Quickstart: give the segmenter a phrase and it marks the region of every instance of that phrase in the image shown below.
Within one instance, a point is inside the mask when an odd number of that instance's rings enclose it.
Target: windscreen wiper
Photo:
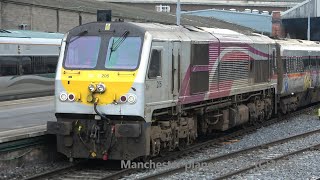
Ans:
[[[119,47],[127,37],[129,33],[129,31],[125,31],[121,37],[115,42],[114,41],[114,37],[110,48],[110,52],[108,61],[110,61],[112,53],[118,49]]]
[[[118,48],[123,42],[127,37],[129,33],[129,31],[125,31],[124,33],[116,42],[112,43],[112,47],[111,45],[112,51],[116,51]]]
[[[75,38],[66,43],[72,43],[73,42],[82,36],[83,36],[89,32],[86,30],[84,31],[83,31],[79,33],[75,36],[74,35]]]

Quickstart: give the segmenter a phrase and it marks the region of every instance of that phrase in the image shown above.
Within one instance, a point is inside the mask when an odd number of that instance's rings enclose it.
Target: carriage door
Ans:
[[[172,51],[171,74],[171,89],[172,99],[177,100],[179,95],[180,85],[180,70],[181,52],[181,42],[179,41],[175,41],[177,42],[172,42]]]
[[[310,58],[310,73],[309,71],[310,75],[310,85],[311,87],[315,87],[317,86],[318,72],[318,67],[319,65],[317,61],[317,57],[315,53],[314,54],[312,53],[314,55],[309,56]]]
[[[148,105],[153,106],[159,106],[167,104],[170,98],[171,94],[170,88],[171,90],[171,82],[170,84],[171,76],[171,52],[169,56],[168,47],[169,49],[169,42],[153,42],[150,54],[147,73],[146,78],[146,98],[145,100]]]

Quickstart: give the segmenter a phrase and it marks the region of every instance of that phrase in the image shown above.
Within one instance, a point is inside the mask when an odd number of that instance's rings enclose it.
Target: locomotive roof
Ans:
[[[266,44],[275,43],[273,39],[263,35],[253,33],[248,35],[242,34],[233,30],[217,28],[200,27],[194,26],[187,26],[167,25],[156,23],[132,23],[144,29],[154,36],[152,37],[157,40],[178,40],[191,41],[189,40],[196,41],[211,41],[217,38],[226,42],[252,43],[253,42],[261,44]]]
[[[280,40],[276,40],[277,42],[282,44],[285,45],[294,45],[309,46],[320,46],[320,42],[318,41],[309,41],[305,40],[293,39],[282,39]]]
[[[276,40],[277,43],[281,45],[281,49],[284,50],[302,51],[320,51],[320,43],[317,41],[310,41],[294,39],[285,39],[281,40]]]

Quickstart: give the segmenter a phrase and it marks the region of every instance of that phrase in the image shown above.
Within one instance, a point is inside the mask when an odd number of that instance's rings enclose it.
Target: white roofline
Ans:
[[[181,0],[181,4],[194,4],[213,5],[224,5],[229,4],[227,5],[246,6],[256,6],[273,7],[277,6],[278,7],[291,7],[295,6],[295,5],[300,2],[284,2],[272,1],[264,2],[260,1],[258,2],[253,0],[245,1],[236,1],[218,0]],[[117,3],[143,3],[162,4],[176,4],[177,0],[133,0],[135,1],[129,0],[98,0],[96,1],[101,1]]]
[[[36,38],[18,38],[4,37],[0,37],[0,44],[32,44],[51,45],[55,45],[60,46],[61,44],[62,39],[54,39]]]

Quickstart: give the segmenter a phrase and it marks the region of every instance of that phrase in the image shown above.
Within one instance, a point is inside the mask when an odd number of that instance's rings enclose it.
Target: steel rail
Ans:
[[[54,142],[52,137],[45,135],[40,135],[42,136],[28,138],[12,141],[8,142],[0,143],[0,153],[3,153],[15,151],[22,149],[28,148],[29,147],[33,147],[39,145],[44,145],[49,143],[47,142]]]
[[[318,130],[311,131],[304,133],[292,136],[278,140],[247,148],[232,152],[224,154],[203,160],[194,162],[195,163],[200,164],[204,163],[215,162],[226,159],[232,158],[238,155],[254,151],[265,148],[270,146],[274,146],[282,143],[289,142],[296,139],[300,139],[309,136],[319,133],[320,133],[320,129],[316,129]],[[185,165],[182,165],[182,166],[164,171],[144,177],[140,178],[145,180],[149,180],[166,176],[166,177],[175,173],[180,173],[184,171],[185,169]],[[245,168],[244,170],[240,170],[234,173],[227,174],[226,177],[229,177],[247,170],[249,170],[250,169]],[[251,169],[256,166],[251,166]],[[225,177],[222,177],[222,179],[225,178]],[[268,159],[268,161],[266,163],[270,161]],[[216,178],[219,179],[221,178]]]
[[[317,149],[319,150],[320,146],[320,144],[315,144],[317,145],[312,145],[305,148],[302,148],[286,154],[260,162],[259,163],[260,166],[265,165],[269,163],[275,162],[293,155],[295,155],[308,151],[312,150]],[[215,178],[212,179],[216,180],[219,180],[229,178],[233,176],[238,175],[245,172],[255,168],[258,166],[255,164],[253,165],[248,166],[250,167],[246,167],[242,169],[236,170],[238,171],[231,172],[219,177]]]
[[[51,178],[62,174],[66,174],[64,173],[72,170],[75,170],[81,166],[81,163],[74,163],[76,164],[72,164],[61,168],[55,169],[51,171],[46,172],[29,177],[28,177],[23,180],[38,180],[42,179]]]
[[[286,115],[271,119],[260,124],[256,124],[256,125],[248,127],[249,128],[239,130],[230,134],[211,140],[193,145],[181,151],[170,152],[169,154],[164,157],[153,159],[153,162],[157,163],[158,162],[165,162],[170,160],[174,160],[201,150],[204,149],[212,147],[220,146],[221,143],[232,139],[242,137],[242,136],[250,133],[262,127],[269,126],[273,124],[278,123],[298,115],[312,110],[319,105],[315,104],[310,106],[292,113]],[[145,169],[135,169],[127,168],[129,169],[124,169],[112,174],[106,176],[101,179],[102,180],[114,179],[118,179],[140,171],[143,171]],[[311,133],[313,132],[308,132]]]

